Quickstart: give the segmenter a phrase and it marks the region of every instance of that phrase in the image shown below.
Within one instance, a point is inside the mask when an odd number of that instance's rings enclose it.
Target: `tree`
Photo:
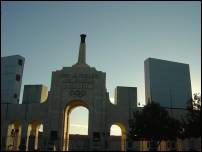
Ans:
[[[185,118],[182,120],[183,122],[184,129],[185,133],[184,131],[184,136],[189,138],[192,137],[201,137],[201,95],[199,94],[194,94],[194,99],[189,101],[192,103],[189,103],[188,108],[187,106],[188,112],[189,113],[187,113]]]
[[[158,141],[160,142],[156,144],[159,145],[162,140],[175,139],[179,135],[180,131],[180,122],[177,120],[171,117],[167,111],[157,103],[153,102],[151,102],[144,107],[141,112],[138,111],[134,112],[134,119],[130,120],[129,122],[130,126],[130,130],[129,137],[134,140],[139,140],[137,139],[145,138],[156,141]]]
[[[195,93],[194,96],[193,105],[193,109],[196,110],[201,110],[201,95],[198,93],[199,94]]]

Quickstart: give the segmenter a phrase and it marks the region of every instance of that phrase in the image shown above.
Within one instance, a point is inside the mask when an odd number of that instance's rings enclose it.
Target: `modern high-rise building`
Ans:
[[[42,85],[24,85],[23,102],[22,100],[23,105],[25,103],[41,103],[45,102],[48,96],[48,88],[46,86]]]
[[[153,58],[149,58],[144,61],[145,79],[145,87],[146,103],[153,101],[156,102],[161,103],[159,104],[163,107],[174,108],[186,108],[187,104],[187,100],[188,102],[192,97],[190,74],[189,65],[187,64],[180,63],[163,60]]]
[[[19,55],[13,55],[11,56],[1,57],[1,103],[15,103],[15,104],[19,103],[20,93],[21,86],[23,73],[25,58]]]

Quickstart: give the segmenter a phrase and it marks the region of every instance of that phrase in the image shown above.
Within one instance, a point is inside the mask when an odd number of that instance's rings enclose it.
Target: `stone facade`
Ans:
[[[11,142],[11,149],[16,150],[22,149],[27,150],[39,149],[42,150],[68,150],[68,140],[69,136],[68,132],[69,124],[69,114],[76,106],[85,106],[89,111],[89,122],[88,126],[89,150],[108,150],[109,146],[108,145],[110,134],[110,129],[113,124],[120,126],[122,133],[122,140],[121,149],[126,151],[126,144],[127,134],[129,130],[128,120],[132,118],[132,111],[137,109],[137,87],[117,87],[116,96],[116,104],[112,104],[109,99],[109,94],[106,88],[106,73],[97,70],[93,67],[91,67],[86,63],[85,58],[86,47],[85,40],[85,35],[81,35],[81,39],[78,62],[71,67],[63,67],[61,70],[53,71],[52,76],[51,87],[46,101],[41,103],[40,102],[25,104],[1,104],[1,150],[8,150],[8,146]],[[15,137],[17,138],[15,143],[13,145],[13,141],[8,140],[8,136]],[[43,134],[40,133],[40,140],[39,137],[39,131],[40,125],[43,125]],[[41,144],[39,144],[39,139]]]

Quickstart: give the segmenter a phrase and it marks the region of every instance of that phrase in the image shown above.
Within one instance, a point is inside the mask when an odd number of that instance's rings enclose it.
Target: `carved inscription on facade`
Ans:
[[[87,89],[93,89],[94,84],[94,80],[98,78],[98,75],[96,74],[64,74],[60,77],[62,77],[62,81],[64,85],[64,89],[68,89],[70,90],[69,93],[70,96],[79,97],[85,96],[87,92]]]

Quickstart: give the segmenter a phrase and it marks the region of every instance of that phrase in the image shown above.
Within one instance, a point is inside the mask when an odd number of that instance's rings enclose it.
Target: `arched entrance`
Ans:
[[[110,135],[109,146],[109,150],[113,150],[118,151],[118,150],[122,151],[126,151],[126,130],[123,124],[121,123],[114,123],[116,124],[112,124],[110,130]],[[121,146],[118,146],[119,145]]]
[[[88,120],[89,118],[89,109],[86,103],[80,100],[73,100],[75,101],[71,101],[66,107],[64,111],[64,127],[63,138],[64,136],[63,141],[63,151],[67,151],[69,147],[69,138],[70,122],[70,115],[73,110],[78,107],[83,107],[87,109],[88,109]]]
[[[22,126],[21,126],[19,121],[14,121],[9,124],[8,125],[7,135],[6,144],[6,150],[19,150],[20,141],[21,135]]]

